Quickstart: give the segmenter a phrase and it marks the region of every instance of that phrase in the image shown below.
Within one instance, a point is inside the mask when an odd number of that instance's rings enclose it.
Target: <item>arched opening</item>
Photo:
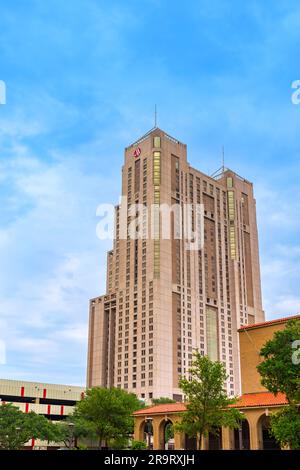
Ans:
[[[174,448],[174,433],[173,422],[169,419],[164,419],[160,424],[159,428],[160,442],[160,448],[163,450],[173,450]]]
[[[153,433],[152,418],[147,418],[140,424],[139,435],[139,440],[143,441],[147,444],[147,448],[150,450],[154,449],[153,448]]]
[[[216,428],[214,431],[209,433],[208,442],[208,449],[211,450],[221,450],[222,448],[222,428]]]
[[[248,421],[245,418],[241,423],[241,425],[239,429],[235,429],[234,432],[234,449],[237,450],[250,450],[250,430]]]
[[[260,448],[264,450],[276,450],[280,449],[280,446],[270,432],[270,417],[264,414],[260,417],[257,425],[258,427],[258,432],[260,443]]]
[[[197,450],[197,439],[194,437],[189,437],[186,433],[185,436],[185,450]]]

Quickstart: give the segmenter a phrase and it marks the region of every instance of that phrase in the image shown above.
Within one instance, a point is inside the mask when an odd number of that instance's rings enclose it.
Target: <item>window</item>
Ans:
[[[155,136],[153,140],[154,147],[156,148],[160,148],[161,146],[161,138],[159,136]]]
[[[217,311],[215,308],[207,307],[206,313],[207,333],[207,352],[210,359],[214,361],[218,360],[218,343],[217,320]]]
[[[229,220],[234,220],[235,216],[235,210],[234,203],[235,205],[234,196],[234,192],[232,191],[228,191],[228,206]]]
[[[232,177],[228,177],[227,180],[227,188],[232,188],[233,186],[233,179]]]
[[[155,151],[153,154],[153,182],[155,186],[159,186],[160,184],[160,160],[161,152]]]
[[[236,245],[235,232],[235,228],[234,226],[230,226],[229,229],[230,248],[230,250],[231,259],[236,259]]]

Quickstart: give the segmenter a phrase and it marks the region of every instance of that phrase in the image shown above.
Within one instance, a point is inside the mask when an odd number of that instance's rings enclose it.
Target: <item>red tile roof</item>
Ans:
[[[165,414],[168,413],[175,413],[182,412],[186,410],[185,404],[183,403],[169,403],[167,404],[160,404],[147,407],[139,410],[134,413],[134,415],[143,415],[161,413]]]
[[[239,398],[237,403],[231,406],[237,408],[263,407],[284,405],[288,403],[286,397],[283,393],[279,393],[275,396],[272,392],[260,392],[258,393],[254,393],[244,394]],[[150,406],[139,410],[134,413],[135,416],[144,415],[162,414],[177,413],[186,411],[186,407],[184,403],[172,403],[168,404],[162,404]]]
[[[252,393],[244,394],[239,398],[237,403],[231,406],[240,408],[245,407],[251,407],[270,406],[283,405],[288,403],[285,394],[279,393],[276,395],[270,392],[261,392],[257,393]]]
[[[267,326],[274,324],[277,324],[284,323],[290,320],[296,319],[300,319],[300,315],[296,315],[294,316],[286,317],[272,320],[265,322],[248,325],[241,327],[238,331],[248,330],[249,329],[262,327]]]

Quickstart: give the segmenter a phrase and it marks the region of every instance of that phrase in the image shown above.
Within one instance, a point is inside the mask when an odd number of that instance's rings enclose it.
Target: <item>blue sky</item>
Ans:
[[[295,314],[300,311],[299,274],[300,250],[300,107],[291,103],[292,82],[300,78],[299,61],[300,39],[300,7],[298,1],[247,1],[196,0],[184,2],[165,0],[114,1],[86,0],[11,0],[7,2],[0,0],[1,14],[0,43],[0,79],[7,83],[7,104],[0,107],[0,337],[6,344],[6,363],[0,366],[0,377],[7,378],[79,384],[85,384],[88,299],[104,292],[106,251],[111,245],[96,238],[96,207],[103,202],[117,202],[120,191],[123,148],[153,127],[153,109],[156,102],[159,110],[159,126],[188,145],[188,158],[192,165],[210,174],[220,166],[222,144],[225,148],[226,165],[255,183],[258,216],[264,307],[268,319]]]

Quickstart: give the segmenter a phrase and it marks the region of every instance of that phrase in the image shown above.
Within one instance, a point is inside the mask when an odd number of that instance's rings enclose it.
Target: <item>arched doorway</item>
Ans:
[[[208,442],[208,449],[211,450],[222,450],[222,429],[220,428],[215,428],[217,429],[213,432],[211,432],[209,433]]]
[[[241,426],[240,429],[235,429],[234,432],[234,449],[237,450],[249,450],[250,448],[250,430],[248,421],[245,419],[241,422]]]
[[[197,450],[197,439],[194,437],[189,437],[186,433],[185,436],[185,450]]]
[[[174,448],[174,435],[173,422],[169,419],[168,418],[161,421],[159,428],[160,444],[161,449],[164,450],[173,450]]]
[[[257,426],[258,426],[258,434],[260,442],[260,448],[264,450],[276,450],[280,449],[280,446],[270,432],[270,417],[264,414],[259,418]]]
[[[154,449],[153,448],[153,433],[152,418],[147,418],[140,424],[139,437],[140,435],[140,440],[145,442],[147,444],[147,448],[150,450]]]

